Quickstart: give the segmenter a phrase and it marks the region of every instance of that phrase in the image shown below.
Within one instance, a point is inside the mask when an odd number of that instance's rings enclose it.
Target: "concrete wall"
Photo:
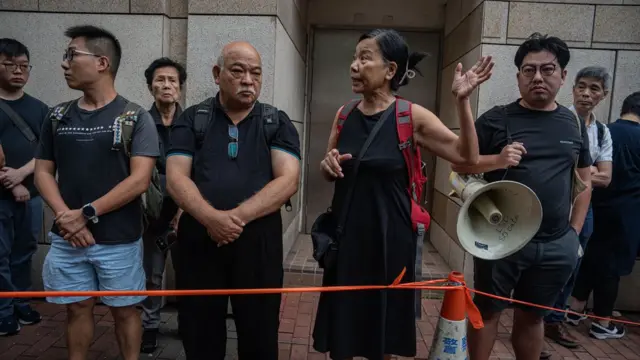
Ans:
[[[571,88],[576,73],[580,68],[590,65],[600,65],[608,68],[614,78],[612,91],[608,99],[599,105],[595,115],[602,121],[616,121],[623,99],[632,92],[640,90],[640,32],[637,21],[640,16],[640,3],[636,0],[595,0],[495,1],[467,0],[449,0],[446,6],[445,43],[442,78],[441,105],[441,118],[451,129],[458,129],[458,125],[449,89],[455,64],[461,61],[466,68],[471,65],[481,56],[492,55],[496,64],[492,79],[481,86],[472,99],[472,105],[478,116],[496,104],[503,104],[516,100],[519,95],[516,80],[517,69],[512,62],[518,45],[533,32],[557,36],[566,41],[571,49],[571,60],[568,66],[568,78],[559,95],[559,102],[569,106],[572,102]],[[450,171],[450,164],[438,158],[435,183],[433,222],[431,233],[431,241],[453,269],[464,272],[468,282],[473,271],[472,258],[461,249],[457,242],[455,227],[459,204],[447,197],[450,190],[447,177]],[[621,293],[618,305],[622,307],[632,306],[631,294]],[[639,285],[630,278],[624,280],[621,289],[632,285],[637,292]]]
[[[304,109],[306,34],[306,0],[245,0],[223,1],[189,0],[119,0],[106,2],[99,0],[22,0],[18,1],[0,1],[0,37],[13,37],[25,43],[31,51],[33,68],[30,81],[25,90],[51,106],[81,94],[66,87],[60,66],[63,50],[68,42],[63,33],[68,26],[82,24],[94,24],[111,30],[121,42],[123,49],[123,58],[116,82],[117,89],[124,96],[142,104],[149,104],[153,101],[146,87],[143,72],[150,62],[157,57],[169,56],[187,65],[188,77],[185,95],[185,105],[189,106],[213,95],[217,90],[213,82],[211,68],[223,45],[234,40],[246,40],[255,45],[263,57],[264,79],[261,101],[271,103],[288,113],[295,123],[301,138],[304,139]],[[294,205],[293,212],[284,214],[283,224],[287,234],[286,244],[292,243],[297,233],[300,197],[296,196],[292,201]]]
[[[117,36],[123,46],[123,58],[116,82],[117,90],[124,96],[141,104],[150,104],[153,100],[146,87],[143,72],[151,61],[157,57],[169,56],[187,65],[188,79],[184,95],[184,105],[189,106],[213,95],[217,90],[213,82],[211,68],[223,45],[232,40],[245,40],[251,42],[261,53],[264,69],[264,78],[261,101],[271,103],[287,113],[294,122],[302,142],[305,137],[305,83],[307,35],[306,26],[307,0],[236,0],[220,1],[198,0],[113,0],[2,0],[0,4],[0,37],[13,37],[26,44],[30,50],[33,69],[26,91],[52,106],[81,94],[67,88],[60,65],[63,52],[68,42],[63,33],[68,26],[83,24],[93,24],[107,28]],[[300,224],[301,190],[292,200],[293,212],[283,212],[283,227],[285,231],[284,248],[286,254],[296,238]],[[33,276],[36,288],[41,288],[41,265],[49,246],[42,244],[34,260]],[[51,223],[51,211],[45,211],[45,220],[42,243],[47,242],[44,236]],[[173,271],[168,271],[169,288],[173,282]]]

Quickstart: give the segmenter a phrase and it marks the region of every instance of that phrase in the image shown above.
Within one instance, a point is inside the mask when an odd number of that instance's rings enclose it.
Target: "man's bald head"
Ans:
[[[260,95],[262,76],[262,69],[261,58],[257,50],[252,45],[247,42],[241,41],[235,41],[226,45],[222,50],[213,69],[213,73],[216,84],[220,86],[220,97],[226,107],[235,106],[242,108],[250,108]]]
[[[261,66],[261,58],[257,50],[254,46],[247,42],[243,41],[234,41],[224,46],[220,54],[217,59],[217,65],[222,68],[225,64],[225,60],[231,58],[236,57],[239,55],[243,57],[253,57],[257,59]]]

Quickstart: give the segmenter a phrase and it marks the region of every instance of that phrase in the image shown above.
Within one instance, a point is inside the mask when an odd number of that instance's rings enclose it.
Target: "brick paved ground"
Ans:
[[[66,349],[64,331],[65,311],[63,307],[39,302],[35,306],[45,317],[39,325],[24,327],[20,334],[12,337],[0,338],[0,360],[51,360],[66,359]],[[281,309],[280,348],[280,359],[305,360],[317,360],[326,359],[325,355],[314,352],[309,344],[318,294],[289,294],[284,297]],[[555,344],[546,343],[553,351],[553,360],[589,360],[596,359],[627,360],[640,359],[640,328],[631,328],[627,337],[621,340],[598,341],[588,337],[586,327],[582,326],[572,332],[581,339],[583,346],[575,351],[571,351]],[[114,336],[113,319],[105,306],[96,306],[95,313],[96,330],[90,353],[89,359],[94,360],[118,359],[117,344]],[[153,359],[164,360],[185,359],[181,344],[176,335],[177,319],[175,310],[168,308],[163,311],[163,320],[161,328],[160,348],[152,355],[142,355],[140,359]],[[423,304],[423,320],[416,323],[419,338],[417,359],[426,359],[438,318],[440,301],[424,299]],[[509,334],[512,322],[512,315],[509,311],[501,320],[499,339],[495,346],[492,360],[500,360],[515,359],[509,341]],[[228,359],[235,359],[236,338],[233,323],[229,322]],[[634,320],[640,320],[636,315]]]

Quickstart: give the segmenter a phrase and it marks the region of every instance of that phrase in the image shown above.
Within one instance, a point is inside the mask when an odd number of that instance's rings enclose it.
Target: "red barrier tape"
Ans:
[[[469,320],[475,329],[483,327],[479,311],[473,303],[470,293],[473,293],[512,303],[582,316],[586,316],[592,319],[604,320],[636,326],[640,326],[640,322],[636,322],[620,319],[614,319],[588,315],[567,310],[550,307],[495,295],[469,288],[466,284],[458,285],[445,285],[433,286],[437,284],[448,284],[448,279],[441,279],[418,282],[400,283],[406,271],[404,268],[400,275],[389,285],[341,286],[314,287],[246,289],[190,290],[153,290],[131,291],[35,291],[13,292],[0,292],[0,298],[30,298],[53,297],[71,297],[134,296],[201,296],[271,294],[321,292],[358,291],[367,290],[401,289],[414,290],[464,290],[466,294],[466,308]]]

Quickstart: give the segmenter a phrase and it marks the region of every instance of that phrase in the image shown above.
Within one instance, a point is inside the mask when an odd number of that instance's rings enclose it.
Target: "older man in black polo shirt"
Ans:
[[[246,42],[234,42],[225,46],[213,70],[214,79],[221,89],[216,96],[186,110],[173,126],[167,164],[167,184],[169,192],[185,213],[180,220],[179,246],[174,253],[177,287],[183,289],[274,288],[283,286],[282,221],[279,208],[297,191],[300,171],[300,150],[298,133],[286,114],[258,101],[262,78],[261,58],[255,48]],[[182,298],[179,304],[179,327],[187,358],[221,360],[225,358],[227,296],[195,296]],[[238,335],[239,357],[243,359],[277,360],[278,356],[278,338],[280,294],[231,296]]]

